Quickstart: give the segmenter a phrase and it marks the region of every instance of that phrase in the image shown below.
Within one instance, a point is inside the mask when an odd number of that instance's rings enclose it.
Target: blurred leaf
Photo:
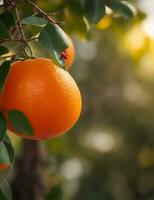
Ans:
[[[9,30],[11,27],[15,25],[15,21],[14,17],[11,12],[4,12],[0,14],[0,21],[2,21]]]
[[[0,38],[9,38],[9,34],[7,29],[5,25],[1,20],[0,23]]]
[[[43,26],[47,24],[47,20],[43,19],[44,18],[38,17],[33,15],[33,16],[28,17],[24,18],[21,22],[23,24],[30,25]]]
[[[0,56],[8,53],[9,51],[6,47],[2,46],[0,46]]]
[[[78,1],[70,0],[71,1],[67,1],[68,12],[67,16],[68,15],[66,19],[68,22],[67,26],[68,31],[72,31],[72,30],[80,35],[85,37],[85,36],[87,33],[88,27],[89,29],[88,25],[89,26],[84,17],[83,11],[81,5],[82,4]]]
[[[57,200],[61,200],[63,195],[62,189],[61,186],[55,186],[55,188],[54,186],[48,194],[47,193],[46,200],[52,200],[50,199]]]
[[[5,117],[3,113],[1,111],[0,114],[0,143],[1,141],[5,135],[6,134],[7,126],[7,122]]]
[[[11,124],[14,130],[21,134],[28,135],[33,135],[33,130],[29,121],[25,115],[23,115],[25,114],[17,110],[9,110],[8,112],[8,116]]]
[[[136,10],[134,6],[133,6],[129,3],[125,1],[118,2],[114,1],[111,1],[109,5],[109,7],[115,11],[115,12],[119,13],[119,14],[127,19],[134,17],[136,13]]]
[[[3,142],[0,142],[0,163],[4,163],[10,165],[10,161],[7,149]]]
[[[5,63],[4,61],[0,67],[0,91],[1,89],[2,91],[3,85],[7,76],[8,72],[10,68],[10,63],[12,62],[9,61],[5,61]]]
[[[64,62],[60,55],[60,53],[64,51],[68,46],[67,39],[65,33],[58,25],[54,24],[47,24],[42,30],[39,36],[39,41],[47,50],[50,54],[54,62],[60,66],[64,66]]]
[[[14,153],[14,149],[12,143],[10,139],[6,134],[3,139],[3,144],[4,142],[5,146],[7,149],[9,157],[10,163],[13,164],[15,158]]]
[[[92,23],[98,23],[102,18],[105,14],[105,5],[104,0],[81,0],[82,2],[84,14],[89,22]]]
[[[0,178],[0,200],[12,200],[12,193],[9,185],[6,180],[1,177]]]

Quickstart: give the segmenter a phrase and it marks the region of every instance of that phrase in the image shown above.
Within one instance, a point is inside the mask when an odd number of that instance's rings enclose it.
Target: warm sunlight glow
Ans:
[[[135,54],[139,53],[140,50],[144,48],[146,42],[146,38],[144,33],[140,26],[137,25],[133,28],[125,35],[124,40],[124,45],[126,49],[130,54],[135,56]]]
[[[102,19],[96,26],[97,28],[101,30],[104,29],[108,28],[110,25],[112,21],[111,17],[107,15],[106,16],[102,18]]]
[[[115,137],[109,132],[101,130],[100,131],[96,130],[93,130],[93,131],[86,135],[85,139],[84,140],[84,145],[88,147],[92,148],[100,152],[106,153],[111,151],[115,148],[116,144]]]

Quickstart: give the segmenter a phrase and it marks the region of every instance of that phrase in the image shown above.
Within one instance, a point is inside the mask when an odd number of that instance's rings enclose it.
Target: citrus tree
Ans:
[[[80,91],[75,81],[69,73],[70,68],[75,56],[75,51],[73,43],[69,34],[74,34],[80,38],[88,38],[88,33],[91,28],[95,28],[95,25],[107,14],[107,8],[112,10],[111,16],[119,15],[127,19],[133,17],[136,13],[135,8],[126,1],[112,0],[64,0],[47,2],[44,10],[41,6],[42,1],[22,0],[0,0],[0,90],[0,164],[0,169],[5,170],[14,164],[14,150],[8,135],[6,134],[7,129],[15,133],[20,137],[25,138],[23,145],[23,154],[19,160],[17,174],[12,183],[13,198],[16,200],[21,199],[30,199],[35,200],[43,199],[44,189],[40,167],[43,159],[43,155],[38,141],[49,139],[62,135],[72,128],[78,119],[81,111],[82,103]],[[12,199],[12,193],[7,182],[1,176],[0,185],[0,200],[8,200]],[[22,190],[18,183],[23,177],[23,183]]]

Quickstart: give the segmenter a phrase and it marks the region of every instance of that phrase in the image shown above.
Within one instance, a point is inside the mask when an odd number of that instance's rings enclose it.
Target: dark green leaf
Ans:
[[[5,63],[4,61],[0,67],[0,90],[1,90],[5,81],[7,75],[10,68],[10,63],[12,62],[8,61],[5,61]]]
[[[14,130],[21,134],[28,135],[33,135],[33,130],[28,119],[27,118],[24,114],[24,113],[21,112],[17,110],[11,110],[8,112],[8,116],[12,126]]]
[[[5,54],[9,53],[9,51],[6,47],[2,46],[0,46],[0,56]]]
[[[5,135],[6,134],[7,126],[7,122],[5,117],[3,113],[1,111],[0,114],[0,143],[1,141]]]
[[[135,13],[136,15],[136,11],[135,7],[134,7],[129,3],[125,1],[118,2],[112,1],[111,0],[109,7],[122,16],[127,19],[134,17]]]
[[[105,14],[105,5],[104,0],[81,0],[82,2],[84,14],[89,22],[92,23],[98,23],[102,18]]]
[[[1,177],[0,178],[0,200],[12,200],[12,193],[9,185],[7,181]]]
[[[46,48],[49,53],[50,53],[51,57],[52,58],[54,62],[60,66],[64,66],[64,62],[61,58],[60,53],[66,49],[67,48],[68,48],[67,40],[66,35],[64,32],[58,25],[54,24],[47,24],[43,29],[40,34],[39,37],[39,41],[44,48]]]
[[[11,14],[13,13],[8,12],[4,12],[0,14],[0,21],[2,21],[9,30],[13,25],[15,25],[15,20],[13,15]]]
[[[35,15],[24,18],[21,22],[23,24],[30,25],[43,26],[47,24],[47,21],[44,19],[40,17],[34,16]]]
[[[3,144],[4,142],[5,146],[7,149],[9,157],[10,163],[13,164],[14,160],[14,156],[15,158],[14,153],[14,149],[11,141],[7,135],[5,135],[3,139]]]
[[[0,38],[8,38],[9,36],[8,30],[7,29],[5,25],[1,20],[0,22]]]

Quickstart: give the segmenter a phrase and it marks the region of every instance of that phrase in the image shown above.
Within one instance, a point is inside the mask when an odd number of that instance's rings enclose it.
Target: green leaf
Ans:
[[[0,22],[0,38],[9,38],[9,33],[5,25],[1,20]]]
[[[3,46],[8,49],[9,49],[9,54],[8,54],[11,58],[11,56],[19,53],[23,51],[21,50],[23,50],[25,46],[23,42],[19,41],[5,41],[4,43],[3,41]]]
[[[0,177],[0,200],[12,200],[12,193],[10,187],[8,183],[4,178]]]
[[[61,57],[60,54],[62,52],[69,47],[68,46],[66,35],[65,33],[58,25],[54,24],[47,24],[42,30],[39,36],[39,39],[38,39],[42,46],[44,46],[50,54],[54,62],[60,66],[64,66],[64,62]]]
[[[109,5],[109,7],[122,16],[127,19],[131,18],[135,16],[137,11],[136,10],[134,6],[129,3],[125,1],[118,2],[112,1],[111,1]]]
[[[21,112],[17,110],[9,110],[8,115],[9,119],[14,130],[21,134],[28,135],[33,135],[33,130],[29,121],[27,118],[24,114],[24,113]]]
[[[10,165],[10,161],[7,149],[4,143],[2,142],[0,142],[0,163],[4,163]]]
[[[102,18],[105,14],[105,5],[104,0],[80,0],[82,1],[83,9],[84,14],[89,22],[92,23],[98,23]]]
[[[15,25],[15,21],[14,17],[11,12],[4,12],[0,14],[0,21],[2,21],[9,30],[11,27]]]
[[[6,47],[2,46],[0,46],[0,56],[5,54],[9,53],[9,51]]]
[[[47,20],[43,19],[44,18],[39,17],[32,15],[34,16],[30,16],[25,18],[21,21],[22,24],[29,25],[43,26],[47,24]]]
[[[2,90],[3,86],[4,83],[7,76],[8,72],[9,71],[11,62],[9,61],[5,61],[5,63],[4,61],[0,67],[0,90]]]
[[[66,28],[68,32],[71,32],[72,30],[76,32],[79,36],[85,37],[89,28],[89,25],[85,19],[84,15],[83,14],[83,10],[81,4],[82,0],[78,1],[70,0],[71,1],[67,1],[67,5],[69,12],[71,16],[70,18],[67,18],[68,23]],[[76,22],[78,23],[73,23]]]
[[[14,149],[12,143],[10,139],[6,134],[3,139],[3,142],[8,152],[9,159],[11,164],[13,164],[15,157],[14,153]]]
[[[0,143],[1,141],[5,135],[6,134],[7,126],[7,122],[5,117],[3,113],[1,111],[0,114]]]

